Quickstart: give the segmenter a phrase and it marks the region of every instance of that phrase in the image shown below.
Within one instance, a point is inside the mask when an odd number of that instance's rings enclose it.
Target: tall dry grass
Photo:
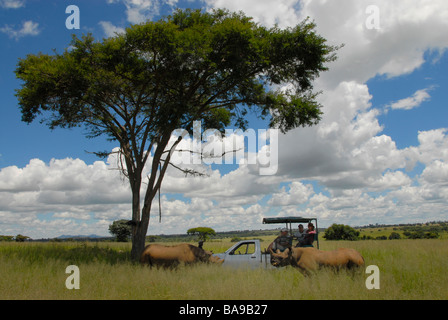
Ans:
[[[178,300],[189,299],[193,300],[262,299],[288,300],[305,299],[448,299],[448,240],[397,240],[393,241],[359,241],[355,242],[321,241],[321,250],[330,250],[340,247],[351,247],[361,252],[365,259],[367,265],[374,264],[380,268],[380,290],[368,290],[365,285],[367,276],[363,270],[355,275],[343,271],[338,273],[324,270],[311,277],[305,277],[297,270],[291,267],[272,270],[259,269],[253,270],[228,268],[215,265],[207,265],[183,266],[173,270],[158,269],[131,263],[129,259],[130,244],[108,243],[93,244],[87,243],[0,243],[0,299],[174,299]],[[66,266],[76,264],[80,271],[80,289],[67,290],[65,283],[68,276],[65,272]],[[206,243],[205,248],[217,252],[222,252],[233,243],[224,241]],[[263,242],[263,246],[267,246],[269,242]]]

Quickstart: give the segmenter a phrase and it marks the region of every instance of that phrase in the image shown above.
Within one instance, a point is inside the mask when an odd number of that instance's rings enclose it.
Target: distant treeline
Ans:
[[[216,232],[216,235],[210,237],[209,241],[218,240],[226,238],[252,238],[264,236],[278,235],[279,229],[274,229],[272,230],[250,230],[236,231]],[[151,235],[146,237],[147,242],[192,242],[197,241],[197,236],[193,236],[185,234],[165,235]]]
[[[397,224],[381,224],[375,223],[377,224],[371,224],[363,226],[358,226],[354,227],[355,229],[374,228],[396,227],[399,227],[412,228],[408,230],[410,230],[415,227],[416,228],[424,227],[439,226],[447,227],[448,225],[448,221],[429,221],[431,222],[421,223],[417,223]],[[415,231],[417,230],[412,230]]]
[[[30,239],[28,236],[24,236],[20,234],[19,234],[15,236],[10,236],[0,235],[0,241],[11,241],[22,242],[26,241]]]
[[[251,238],[263,236],[278,235],[279,229],[274,229],[272,230],[249,230],[237,231],[217,232],[215,236],[210,236],[210,241],[226,238]],[[195,235],[190,235],[186,234],[160,235],[149,235],[145,238],[147,242],[196,242],[198,237]],[[54,238],[32,239],[27,236],[25,241],[54,242],[76,241],[83,242],[87,241],[92,242],[115,241],[115,237],[74,237]],[[15,236],[4,236],[0,235],[0,241],[18,241]]]
[[[444,232],[448,232],[448,221],[430,221],[432,222],[407,224],[371,224],[364,226],[356,226],[355,229],[381,228],[392,227],[394,231],[402,231],[403,235],[407,238],[411,239],[426,238],[438,238],[440,233]],[[226,238],[257,238],[267,236],[278,235],[281,228],[265,230],[250,230],[234,231],[216,232],[216,235],[210,237],[210,241]],[[115,241],[115,237],[94,237],[55,238],[37,239],[34,240],[26,236],[20,235],[14,236],[0,235],[0,241],[33,241],[46,242],[79,241],[83,242],[87,241],[92,242]],[[196,242],[198,237],[186,234],[160,235],[148,235],[146,238],[147,242]],[[376,239],[397,239],[401,238],[400,234],[393,231],[389,237],[383,235],[374,238],[367,235],[360,237],[361,240]],[[327,229],[323,228],[318,228],[318,233],[322,233]]]
[[[113,237],[77,237],[69,238],[71,237],[63,238],[50,238],[32,239],[29,237],[20,235],[14,236],[10,236],[0,235],[0,241],[4,241],[29,242],[62,242],[67,241],[74,242],[72,241],[79,242],[87,242],[85,241],[92,242],[113,241],[116,239]]]
[[[388,237],[384,235],[373,237],[368,235],[364,235],[359,239],[364,240],[368,240],[372,239],[379,240],[388,240],[400,239],[403,237],[396,231],[402,231],[403,236],[407,239],[436,239],[440,237],[440,233],[448,232],[448,222],[444,221],[433,221],[435,222],[419,223],[411,224],[389,225],[378,225],[367,227],[368,228],[383,228],[392,227],[393,231]]]

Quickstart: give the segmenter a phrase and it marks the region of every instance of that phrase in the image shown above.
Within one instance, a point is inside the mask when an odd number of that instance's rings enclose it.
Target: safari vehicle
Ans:
[[[260,240],[256,239],[251,240],[243,240],[238,242],[223,253],[215,254],[214,255],[224,260],[223,265],[226,266],[230,266],[239,267],[244,265],[251,268],[263,267],[268,268],[275,268],[271,263],[271,256],[267,249],[262,250]],[[315,239],[317,244],[317,248],[319,248],[317,232],[317,218],[289,217],[282,217],[278,218],[263,218],[263,224],[274,224],[285,223],[291,234],[293,234],[291,227],[291,223],[308,223],[314,220],[316,232]]]
[[[277,217],[275,218],[264,218],[263,220],[263,224],[276,224],[285,223],[290,235],[294,235],[294,232],[292,228],[292,223],[295,223],[304,224],[304,228],[306,231],[308,223],[313,223],[315,227],[316,234],[314,236],[314,242],[316,243],[317,249],[319,249],[318,228],[317,222],[317,218],[292,217]],[[297,231],[297,225],[296,227],[295,231],[296,229]]]
[[[265,250],[262,251],[261,246],[260,240],[256,239],[252,240],[243,240],[238,242],[223,253],[213,254],[222,259],[224,259],[223,266],[231,266],[238,267],[245,266],[253,268],[262,267],[271,268],[275,268],[271,264],[271,259],[270,254]]]

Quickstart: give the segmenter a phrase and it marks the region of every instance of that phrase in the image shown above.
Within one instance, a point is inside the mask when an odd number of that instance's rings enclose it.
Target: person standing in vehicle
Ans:
[[[309,246],[313,246],[313,243],[315,238],[316,232],[313,223],[309,222],[311,223],[308,223],[308,229],[304,238],[304,245]]]
[[[292,238],[293,237],[288,234],[288,230],[287,228],[283,228],[282,230],[281,228],[281,234],[269,245],[268,250],[271,250],[275,252],[279,250],[282,252],[286,250],[287,248],[291,248],[292,244]]]
[[[298,227],[298,233],[297,231],[294,235],[295,238],[297,238],[298,242],[296,246],[297,247],[303,246],[304,244],[306,232],[304,229],[302,224],[299,224]]]

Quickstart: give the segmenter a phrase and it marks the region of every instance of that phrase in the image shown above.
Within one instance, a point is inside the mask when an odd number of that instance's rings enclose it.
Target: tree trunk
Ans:
[[[135,234],[132,235],[132,241],[131,258],[133,261],[138,262],[145,247],[145,240],[146,236],[147,228],[141,228],[142,222],[138,222]]]
[[[140,216],[140,197],[141,175],[141,170],[138,170],[139,177],[135,181],[136,183],[132,189],[133,195],[133,204],[132,208],[133,224],[131,258],[134,261],[138,262],[145,246],[145,239],[149,224],[151,207],[152,201],[161,186],[162,181],[169,163],[172,152],[182,139],[180,136],[173,145],[170,151],[164,160],[164,163],[160,170],[158,177],[157,176],[158,167],[163,153],[171,135],[169,134],[163,136],[158,145],[154,155],[151,172],[144,200],[143,208]],[[137,168],[143,168],[143,164],[142,166]]]
[[[132,209],[132,240],[131,259],[136,262],[138,262],[143,251],[145,246],[145,239],[147,230],[142,230],[142,223],[140,219],[140,187],[134,188],[132,198],[133,198]]]
[[[132,240],[131,259],[136,262],[138,262],[145,247],[145,241],[150,219],[150,214],[151,206],[144,206],[142,214],[142,217],[141,221],[138,221],[135,227],[135,231],[132,236]]]

